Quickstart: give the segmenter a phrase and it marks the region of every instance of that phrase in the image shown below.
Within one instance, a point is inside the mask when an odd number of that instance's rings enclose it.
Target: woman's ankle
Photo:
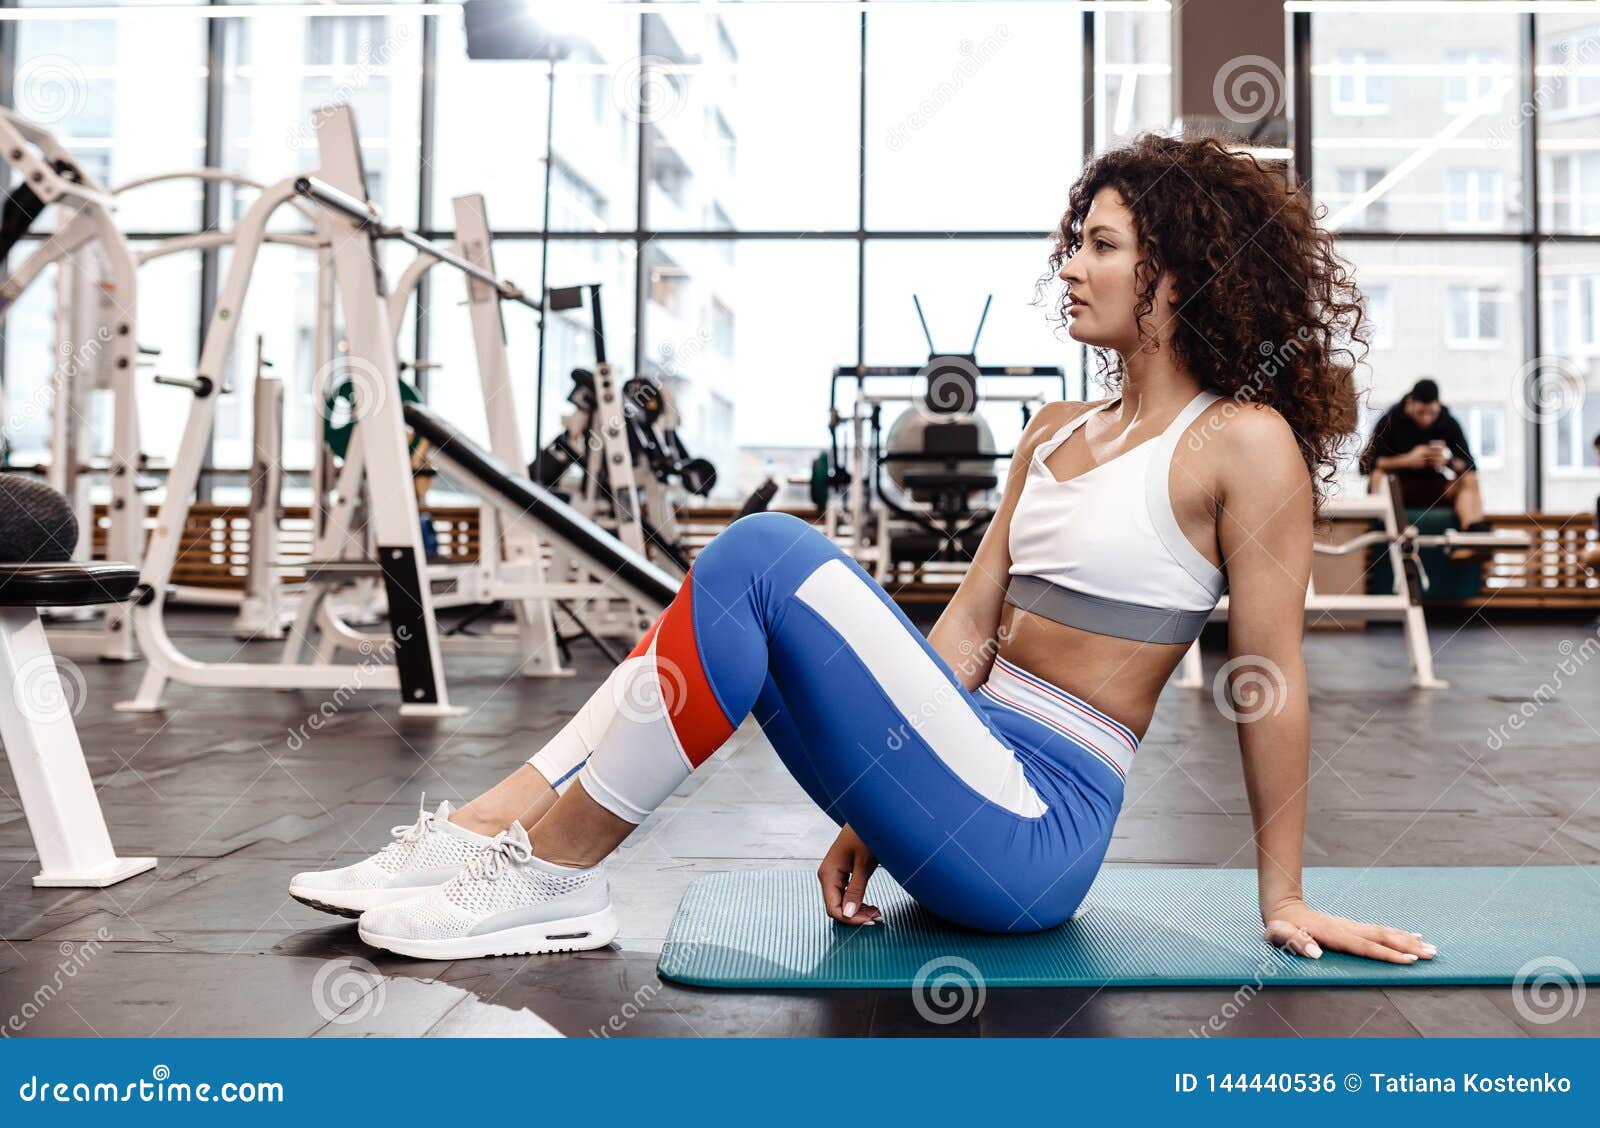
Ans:
[[[558,796],[541,774],[526,764],[514,773],[449,816],[452,823],[485,836],[497,835],[518,821],[529,831],[554,804]]]

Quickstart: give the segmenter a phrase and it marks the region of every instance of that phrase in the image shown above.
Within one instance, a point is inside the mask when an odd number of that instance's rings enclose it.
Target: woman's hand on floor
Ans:
[[[883,918],[880,910],[863,902],[868,881],[878,864],[865,844],[846,824],[818,867],[818,874],[828,915],[836,921],[851,925],[875,925]]]
[[[1266,940],[1274,945],[1311,958],[1319,958],[1323,950],[1342,951],[1362,957],[1391,963],[1410,964],[1419,959],[1431,959],[1437,950],[1417,934],[1395,928],[1356,921],[1312,909],[1299,899],[1280,901],[1263,913]]]

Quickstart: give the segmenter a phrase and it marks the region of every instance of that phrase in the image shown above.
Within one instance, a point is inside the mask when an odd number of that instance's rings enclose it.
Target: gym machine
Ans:
[[[574,504],[637,551],[661,556],[683,574],[690,564],[677,526],[673,484],[690,496],[707,496],[717,483],[716,469],[708,460],[691,456],[678,432],[679,418],[671,390],[643,373],[620,383],[606,356],[599,284],[550,289],[548,308],[554,313],[582,308],[587,291],[595,359],[594,369],[574,368],[568,401],[573,407],[563,418],[564,431],[543,448],[529,468],[529,476],[540,485],[569,492]]]
[[[1066,373],[1057,366],[980,366],[975,356],[993,296],[986,301],[968,353],[940,353],[935,347],[918,296],[912,295],[930,352],[923,366],[839,366],[832,371],[828,423],[831,447],[814,462],[810,483],[812,501],[824,514],[824,529],[881,583],[889,581],[897,565],[970,561],[995,511],[994,491],[999,482],[995,464],[1013,454],[996,450],[992,431],[979,409],[986,404],[1015,403],[1025,428],[1033,412],[1053,398],[1066,398]],[[1025,393],[981,390],[980,381],[1028,380],[1036,386]],[[922,391],[885,391],[868,385],[885,380],[921,379]],[[886,430],[883,419],[885,406],[907,406]],[[852,391],[847,413],[840,413],[841,383]],[[841,457],[841,429],[846,431],[847,452]]]

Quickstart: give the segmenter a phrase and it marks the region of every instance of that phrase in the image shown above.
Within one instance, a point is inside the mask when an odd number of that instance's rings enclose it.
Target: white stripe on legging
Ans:
[[[871,588],[840,559],[826,561],[797,588],[796,597],[817,612],[859,658],[908,725],[968,787],[987,800],[1023,817],[1036,818],[1048,809],[1027,780],[1015,753],[989,731],[957,686]]]

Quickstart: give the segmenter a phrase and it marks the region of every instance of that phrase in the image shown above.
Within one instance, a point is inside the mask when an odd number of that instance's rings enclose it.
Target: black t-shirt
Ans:
[[[1359,466],[1362,474],[1371,474],[1378,458],[1404,454],[1418,445],[1425,445],[1437,440],[1445,442],[1454,457],[1464,460],[1466,470],[1475,470],[1476,466],[1459,423],[1447,409],[1441,406],[1441,412],[1430,427],[1421,427],[1404,410],[1402,402],[1391,407],[1375,424],[1371,438],[1361,456]],[[1398,471],[1413,474],[1441,474],[1439,469],[1430,468]]]

